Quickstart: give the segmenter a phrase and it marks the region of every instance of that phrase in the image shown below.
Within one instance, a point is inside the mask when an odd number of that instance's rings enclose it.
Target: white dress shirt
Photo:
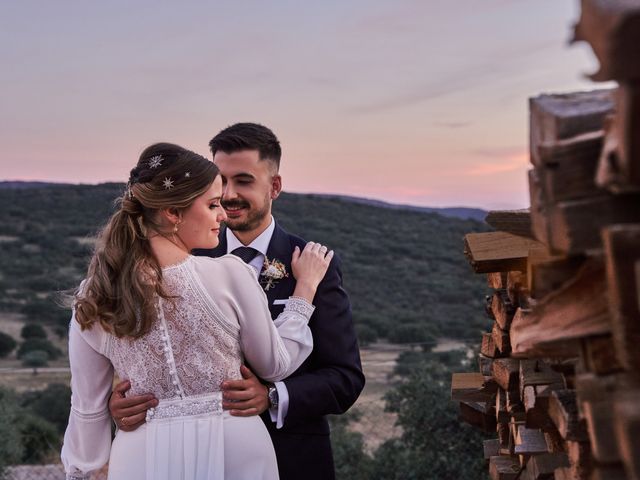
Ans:
[[[275,229],[275,221],[271,215],[271,221],[268,227],[248,245],[244,245],[234,234],[229,228],[226,227],[227,253],[230,253],[237,248],[245,246],[253,248],[259,252],[253,260],[249,264],[255,271],[256,277],[259,281],[259,275],[261,271],[272,236]],[[274,382],[274,384],[278,392],[279,404],[277,408],[270,408],[269,410],[272,422],[276,423],[276,428],[282,428],[287,413],[289,400],[288,391],[284,382]]]

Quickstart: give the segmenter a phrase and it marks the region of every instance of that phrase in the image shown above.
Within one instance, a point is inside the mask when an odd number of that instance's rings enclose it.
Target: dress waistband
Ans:
[[[220,415],[223,413],[222,404],[222,392],[213,392],[209,393],[182,398],[164,399],[160,400],[157,407],[148,408],[146,415],[146,422],[163,419],[210,414],[211,415]]]

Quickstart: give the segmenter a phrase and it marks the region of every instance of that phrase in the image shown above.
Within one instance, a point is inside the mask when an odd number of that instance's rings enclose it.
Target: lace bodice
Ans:
[[[107,346],[106,355],[111,361],[119,377],[131,380],[131,395],[152,393],[159,399],[197,395],[218,390],[224,379],[241,379],[239,371],[242,360],[240,345],[239,325],[226,318],[207,294],[197,277],[187,265],[183,264],[164,269],[163,278],[167,293],[175,298],[158,302],[159,317],[150,331],[141,338],[135,340],[110,336]]]

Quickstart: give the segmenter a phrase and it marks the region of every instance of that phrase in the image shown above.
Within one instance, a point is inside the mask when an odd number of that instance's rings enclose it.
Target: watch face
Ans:
[[[274,407],[278,406],[278,393],[276,388],[274,387],[270,387],[268,391],[268,398],[270,403],[272,407]]]

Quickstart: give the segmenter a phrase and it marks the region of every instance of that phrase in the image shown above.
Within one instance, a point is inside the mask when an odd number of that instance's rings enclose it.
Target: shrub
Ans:
[[[20,462],[23,452],[19,428],[18,427],[18,418],[20,409],[14,393],[10,390],[4,387],[0,387],[0,478],[2,478],[3,469],[7,466]]]
[[[33,374],[36,375],[37,373],[37,368],[46,366],[49,359],[47,352],[42,350],[33,350],[26,353],[22,356],[22,362],[24,366],[33,368]]]
[[[71,390],[67,385],[59,384],[50,384],[43,390],[32,392],[28,392],[22,395],[21,404],[30,410],[36,415],[43,418],[52,424],[55,425],[60,435],[64,434],[68,422],[70,407]]]
[[[14,350],[17,345],[17,343],[14,338],[7,334],[0,332],[0,358],[3,358],[7,356]]]
[[[21,436],[21,441],[23,449],[21,463],[34,464],[42,463],[45,460],[54,452],[59,451],[60,447],[60,438],[55,426],[46,420],[23,410],[18,422],[19,429]]]
[[[54,360],[61,356],[62,352],[56,347],[47,339],[35,338],[31,338],[24,341],[20,346],[17,354],[18,358],[22,359],[25,354],[31,351],[37,350],[46,352],[48,356],[47,360]]]
[[[356,333],[361,347],[362,346],[366,346],[371,343],[376,341],[378,338],[377,332],[369,326],[365,324],[356,324],[355,327]]]
[[[33,338],[42,338],[47,339],[47,334],[42,325],[34,323],[29,323],[24,325],[21,331],[21,337],[26,340]]]

